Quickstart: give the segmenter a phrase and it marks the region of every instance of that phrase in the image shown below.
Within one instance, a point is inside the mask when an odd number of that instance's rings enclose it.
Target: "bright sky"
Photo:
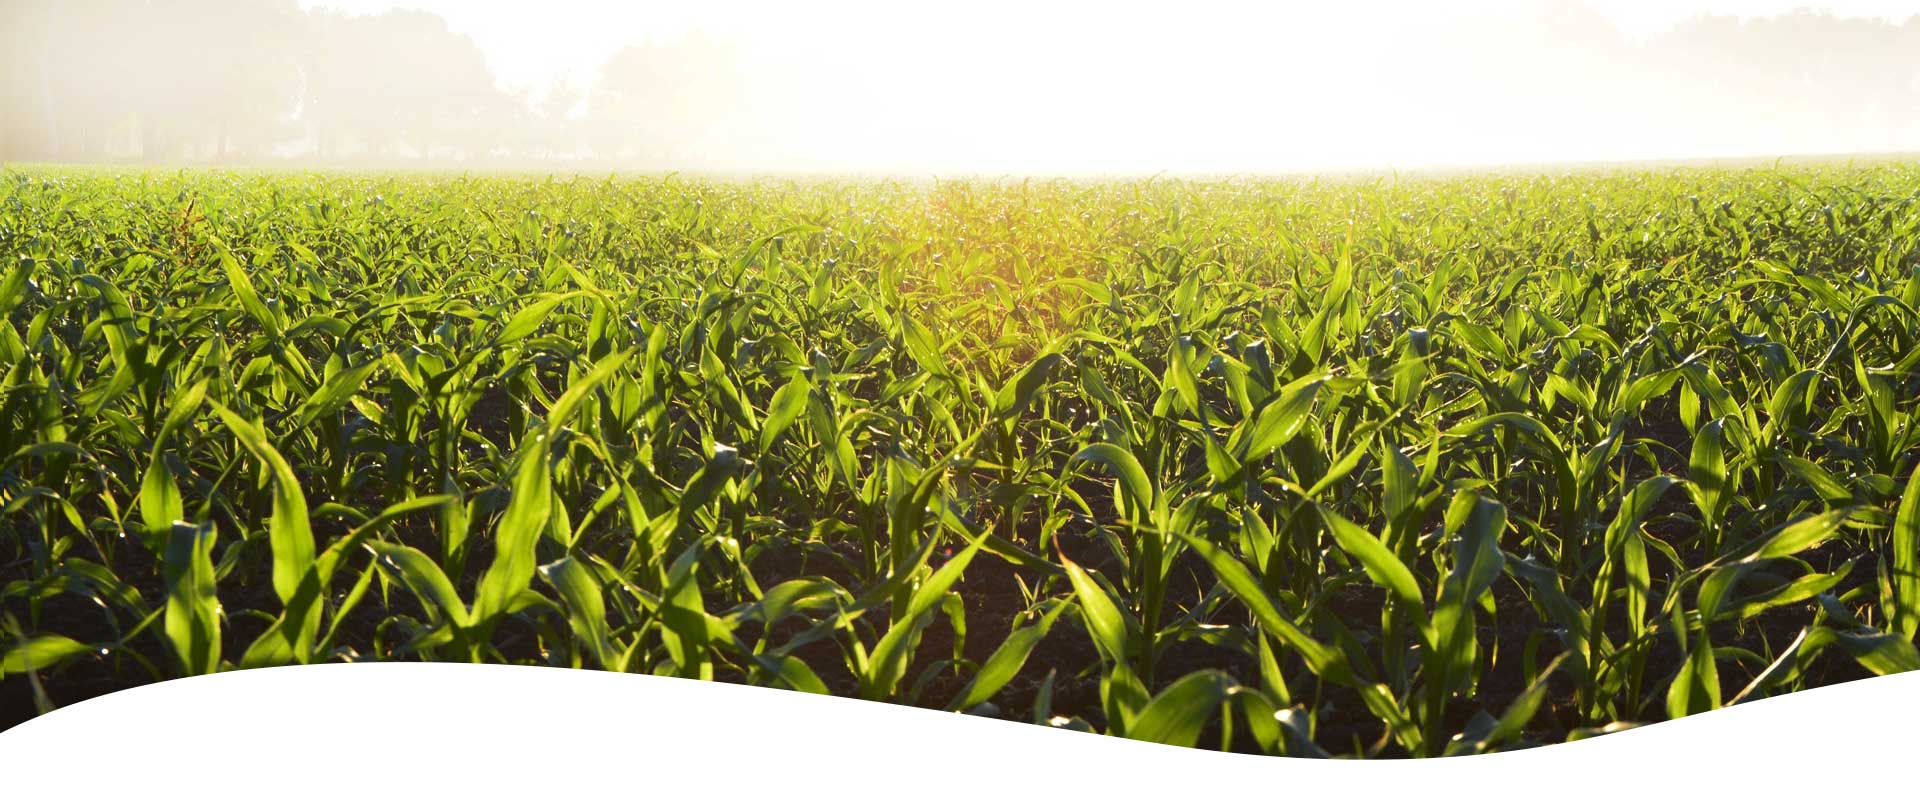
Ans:
[[[607,57],[626,44],[670,42],[696,33],[731,48],[754,94],[729,112],[754,115],[707,144],[723,163],[759,168],[776,163],[800,169],[1119,171],[1225,171],[1651,157],[1694,153],[1700,144],[1674,141],[1671,152],[1657,152],[1590,118],[1552,145],[1504,131],[1496,118],[1570,85],[1527,74],[1526,60],[1551,60],[1559,43],[1501,33],[1517,17],[1546,15],[1564,30],[1592,30],[1594,14],[1638,38],[1702,13],[1772,16],[1807,6],[1842,15],[1901,21],[1920,13],[1920,0],[1458,0],[1445,3],[1409,0],[1396,13],[1354,12],[1341,2],[1237,4],[1228,0],[1190,0],[1180,4],[1014,0],[911,4],[874,0],[817,0],[801,3],[746,0],[596,2],[587,0],[299,0],[359,14],[406,7],[436,12],[479,45],[502,85],[539,91],[557,81],[586,89]],[[1473,62],[1525,90],[1419,85],[1434,57]],[[1788,145],[1835,151],[1884,146],[1891,135],[1859,141],[1786,138],[1750,142],[1715,155],[1770,154]],[[1577,78],[1604,85],[1610,65],[1589,64]],[[1315,107],[1340,118],[1340,126],[1312,121]],[[1702,133],[1709,143],[1731,140]]]
[[[1838,16],[1878,18],[1898,23],[1920,13],[1920,0],[1581,0],[1584,4],[1613,20],[1622,30],[1637,36],[1658,32],[1685,18],[1704,13],[1747,16],[1773,16],[1804,8],[1824,10]]]
[[[583,86],[607,57],[622,46],[637,41],[669,39],[697,30],[714,35],[746,34],[746,38],[787,39],[804,36],[810,29],[858,27],[862,18],[899,16],[873,12],[877,8],[897,4],[840,0],[804,3],[719,0],[691,3],[680,0],[545,0],[535,3],[518,0],[298,0],[303,8],[326,7],[354,13],[375,13],[394,8],[427,10],[444,17],[453,31],[471,36],[487,54],[490,64],[505,86],[540,87],[560,78]],[[1778,15],[1799,8],[1823,9],[1842,16],[1873,17],[1897,22],[1920,13],[1920,0],[1576,0],[1607,18],[1623,31],[1638,36],[1659,32],[1686,18],[1705,13],[1756,16]],[[921,9],[919,16],[931,22],[963,13],[969,4],[955,2],[942,9]],[[1076,4],[1054,0],[1032,0],[1020,6],[1072,8]],[[1294,14],[1316,15],[1303,4],[1294,3]],[[1082,14],[1101,14],[1096,8],[1081,6]],[[1427,5],[1426,0],[1412,0],[1408,5]]]

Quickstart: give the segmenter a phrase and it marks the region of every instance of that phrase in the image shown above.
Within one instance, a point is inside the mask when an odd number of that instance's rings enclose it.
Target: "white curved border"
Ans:
[[[1631,795],[1636,792],[1777,795],[1811,789],[1855,791],[1876,785],[1911,790],[1920,672],[1878,677],[1774,698],[1581,742],[1487,756],[1425,761],[1314,761],[1200,751],[858,700],[680,679],[525,666],[373,663],[238,671],[142,686],[65,707],[0,734],[0,793],[88,795],[544,795],[608,789],[614,794],[792,795],[1155,796],[1210,795],[1222,790],[1301,795]]]

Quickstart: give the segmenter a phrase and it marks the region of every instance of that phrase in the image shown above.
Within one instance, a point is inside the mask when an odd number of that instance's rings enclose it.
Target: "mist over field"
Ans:
[[[486,20],[490,49],[437,14],[371,2],[0,0],[0,159],[11,161],[487,166],[813,172],[1242,172],[1536,162],[1920,151],[1920,21],[1803,11],[1756,17],[1697,16],[1650,31],[1624,29],[1600,2],[1487,0],[1430,8],[1381,0],[1257,10],[1221,1],[1185,4],[1178,14],[1147,6],[993,2],[936,10],[851,1],[786,9],[739,2],[618,12],[590,4],[449,6],[466,29]]]

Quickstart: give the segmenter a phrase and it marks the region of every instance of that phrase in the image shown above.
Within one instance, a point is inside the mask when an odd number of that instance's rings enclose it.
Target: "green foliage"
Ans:
[[[554,665],[716,679],[990,714],[1175,744],[1305,756],[1434,756],[1536,746],[1862,675],[1920,668],[1920,213],[1920,172],[1893,166],[1376,181],[888,184],[9,171],[0,194],[0,690],[60,697],[69,679],[140,681],[294,662],[433,660]]]

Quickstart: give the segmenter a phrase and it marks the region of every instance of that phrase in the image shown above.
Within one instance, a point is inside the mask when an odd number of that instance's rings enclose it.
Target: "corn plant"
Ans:
[[[11,170],[0,192],[0,704],[6,724],[113,688],[239,668],[384,660],[515,663],[721,680],[978,714],[1165,743],[1297,756],[1444,756],[1572,740],[1823,684],[1920,667],[1920,172],[1884,165],[1335,181],[755,181]]]

